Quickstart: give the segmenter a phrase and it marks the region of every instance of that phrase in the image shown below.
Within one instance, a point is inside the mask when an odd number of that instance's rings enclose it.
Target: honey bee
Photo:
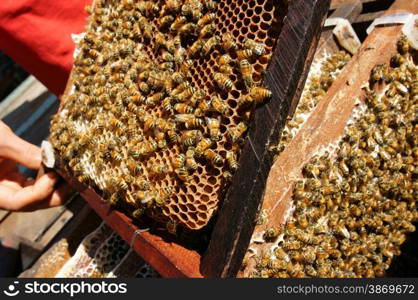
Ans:
[[[207,149],[204,151],[204,155],[207,160],[211,161],[214,165],[218,166],[222,165],[223,161],[223,160],[222,156],[221,156],[211,149]]]
[[[232,90],[234,87],[234,85],[231,79],[224,74],[222,73],[215,73],[214,75],[214,79],[220,88],[224,90]]]
[[[144,118],[144,130],[146,131],[155,129],[157,125],[156,119],[151,115],[145,115]]]
[[[370,76],[371,82],[372,83],[373,83],[381,81],[386,80],[387,74],[387,66],[384,64],[379,64],[372,68]]]
[[[233,68],[229,65],[220,65],[218,69],[219,71],[220,72],[226,75],[231,75],[233,72]]]
[[[239,65],[241,73],[242,78],[247,88],[250,88],[253,84],[252,76],[253,70],[252,66],[251,65],[247,59],[246,59],[239,61]]]
[[[216,17],[215,13],[208,13],[198,20],[197,24],[198,28],[201,28],[207,24],[212,22],[214,21]]]
[[[247,49],[251,50],[252,52],[253,53],[258,56],[264,55],[266,54],[266,50],[264,45],[260,43],[255,42],[254,40],[248,38],[244,40],[244,47]]]
[[[256,101],[256,103],[261,103],[265,100],[267,100],[271,98],[272,96],[272,92],[265,88],[261,87],[251,87],[248,95],[243,98],[242,103],[251,103],[254,101]]]
[[[194,110],[194,108],[184,103],[178,103],[174,105],[174,109],[180,114],[192,114]]]
[[[199,118],[198,118],[192,114],[179,114],[175,115],[175,121],[177,122],[184,123],[186,128],[196,127],[203,126],[203,120]]]
[[[155,202],[155,193],[147,191],[138,191],[137,193],[137,197],[142,205],[143,205],[147,208],[150,208]]]
[[[231,50],[236,51],[238,48],[236,43],[232,35],[228,33],[225,33],[222,37],[222,41],[221,45],[223,49],[223,50],[227,52]]]
[[[185,76],[179,72],[174,72],[171,76],[174,82],[178,84],[180,84],[184,83],[185,79]]]
[[[218,141],[221,139],[220,126],[220,117],[216,118],[207,118],[206,116],[206,123],[209,129],[211,139],[214,141]]]
[[[166,227],[167,231],[171,234],[176,234],[177,230],[177,222],[173,221],[175,220],[169,219],[166,224]]]
[[[182,153],[172,159],[172,166],[176,169],[183,167],[184,167],[186,159],[186,156]]]
[[[194,64],[192,59],[187,59],[185,60],[184,60],[182,64],[180,66],[180,71],[186,74],[190,73],[189,72],[189,67],[190,69],[193,65]]]
[[[227,181],[231,181],[233,177],[234,176],[230,173],[232,172],[226,171],[222,173],[222,177]]]
[[[147,17],[154,16],[154,15],[158,14],[159,10],[160,10],[159,6],[151,1],[140,1],[137,5],[137,9],[144,15]]]
[[[162,104],[163,110],[167,113],[171,113],[173,108],[172,103],[172,99],[171,97],[167,97],[165,98],[164,98],[161,104]]]
[[[165,47],[170,53],[174,54],[178,47],[180,46],[181,42],[180,38],[178,35],[172,39],[165,41]]]
[[[158,92],[153,95],[146,98],[145,103],[148,106],[152,107],[154,106],[162,100],[164,96],[164,93],[160,92]]]
[[[184,82],[180,84],[171,91],[171,94],[170,92],[171,97],[176,98],[179,94],[185,90],[190,87],[190,83],[188,81],[184,81]]]
[[[176,143],[178,139],[178,133],[177,135],[176,131],[172,130],[168,130],[167,132],[167,136],[170,142],[172,143]]]
[[[84,8],[84,9],[86,13],[90,15],[93,14],[93,10],[92,6],[88,5]]]
[[[202,89],[196,89],[193,93],[193,94],[189,100],[189,104],[193,106],[194,108],[196,105],[196,103],[200,103],[199,104],[204,101],[204,99],[206,96],[206,92]],[[195,115],[198,116],[202,116],[198,114],[200,113],[200,112],[197,108],[195,111]]]
[[[126,163],[128,169],[131,173],[131,174],[135,175],[135,176],[140,174],[143,170],[140,164],[131,159],[129,159]]]
[[[168,62],[164,62],[160,64],[159,63],[159,68],[162,70],[173,70],[174,68],[174,62],[170,62],[172,61]]]
[[[399,52],[399,53],[403,55],[408,53],[409,51],[409,43],[407,37],[404,35],[403,34],[399,40],[398,40],[397,44],[397,48]]]
[[[193,14],[194,4],[193,6],[190,2],[186,1],[182,6],[181,9],[181,13],[185,16],[191,16]]]
[[[196,91],[194,87],[189,87],[187,88],[177,95],[173,96],[177,99],[182,102],[186,102],[193,96]]]
[[[205,3],[204,4],[206,8],[208,11],[212,11],[216,9],[217,2],[213,0],[207,0],[203,2]]]
[[[251,58],[253,55],[253,51],[250,49],[244,49],[242,50],[236,50],[237,59],[240,61],[242,60]]]
[[[214,110],[224,115],[228,115],[229,113],[229,108],[228,106],[224,104],[223,100],[217,96],[213,96],[210,101],[212,106]]]
[[[176,169],[175,168],[175,172],[177,176],[177,177],[185,183],[187,183],[189,182],[191,177],[190,176],[187,169],[184,166]]]
[[[111,118],[109,122],[110,128],[115,129],[123,127],[124,125],[121,121],[115,118]]]
[[[395,55],[391,57],[390,64],[394,67],[398,67],[403,64],[405,63],[405,58],[400,54],[399,53],[395,54]]]
[[[175,52],[174,57],[174,62],[177,64],[181,64],[184,60],[184,56],[186,51],[183,47],[179,47]]]
[[[242,122],[240,122],[237,126],[230,128],[228,128],[227,133],[228,137],[230,138],[232,142],[235,142],[239,140],[246,131],[247,130],[247,126]]]
[[[187,18],[184,16],[178,16],[171,25],[170,28],[171,31],[174,32],[175,32],[179,31],[182,26],[187,22]]]
[[[161,17],[159,21],[159,25],[160,29],[166,28],[167,27],[173,22],[175,18],[171,15],[166,15],[162,17]]]
[[[139,90],[146,94],[148,94],[150,92],[150,88],[148,84],[144,82],[141,82],[139,85]]]
[[[221,56],[217,59],[217,61],[219,65],[226,65],[231,63],[232,61],[232,59],[230,55],[226,54],[225,54]]]
[[[200,30],[199,34],[199,38],[203,38],[209,35],[213,35],[213,34],[216,29],[216,25],[214,24],[207,24]]]
[[[88,51],[88,55],[94,59],[97,59],[95,58],[99,57],[100,54],[97,50],[93,49],[89,49]]]
[[[168,169],[166,165],[159,163],[155,164],[153,164],[150,169],[150,171],[151,175],[155,176],[159,176],[164,175],[168,173]]]
[[[266,241],[272,241],[276,239],[279,235],[281,231],[282,230],[280,230],[276,228],[269,228],[264,232],[263,236]]]
[[[142,24],[142,33],[143,37],[147,40],[151,40],[153,36],[153,27],[147,22]]]
[[[191,102],[190,100],[191,105],[195,106],[197,102],[199,102],[198,106],[194,111],[194,115],[198,117],[203,117],[204,113],[210,111],[211,109],[211,103],[209,100],[197,99],[195,98],[197,97],[192,97]]]
[[[195,152],[194,149],[190,148],[186,151],[186,158],[185,165],[188,169],[192,170],[196,170],[198,166],[196,161],[194,157],[195,156]]]
[[[161,58],[166,62],[172,62],[174,61],[174,57],[173,54],[172,54],[168,52],[165,52],[161,54]]]
[[[204,55],[208,55],[220,42],[220,38],[218,36],[214,36],[210,38],[205,42],[205,43],[202,48],[203,53]]]
[[[145,207],[141,207],[136,209],[132,212],[132,216],[136,219],[137,219],[141,218],[144,214],[146,209]],[[113,194],[116,195],[118,194]]]
[[[180,0],[167,0],[165,3],[162,13],[163,13],[163,15],[167,12],[171,12],[175,13],[180,11],[182,5],[182,1]]]
[[[197,143],[195,151],[196,155],[199,156],[203,155],[204,151],[210,147],[211,145],[212,147],[212,140],[208,138],[204,138],[199,142]]]
[[[119,174],[119,175],[114,178],[115,182],[115,185],[120,189],[126,191],[129,189],[130,181],[129,179]]]
[[[231,151],[227,151],[226,155],[226,159],[229,167],[231,170],[236,171],[238,168],[237,156],[236,156],[235,152]]]
[[[179,32],[180,35],[185,36],[194,34],[197,26],[193,23],[188,23],[181,26],[181,27],[178,32]]]
[[[200,130],[187,130],[183,132],[180,140],[182,144],[186,147],[192,146],[199,142],[202,138],[202,134]]]

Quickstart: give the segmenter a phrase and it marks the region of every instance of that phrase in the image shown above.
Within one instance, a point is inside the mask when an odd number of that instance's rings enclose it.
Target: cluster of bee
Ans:
[[[98,0],[86,10],[91,14],[89,24],[79,44],[72,74],[72,88],[64,97],[60,112],[53,118],[50,139],[63,162],[80,181],[96,188],[111,204],[128,206],[134,218],[139,218],[145,213],[153,218],[166,220],[168,230],[174,232],[178,224],[194,229],[204,227],[215,207],[211,208],[199,223],[191,219],[180,218],[165,208],[176,201],[176,194],[181,190],[187,191],[187,186],[196,178],[195,173],[209,172],[213,169],[222,170],[217,189],[224,185],[238,167],[237,159],[246,130],[250,112],[259,104],[270,98],[272,93],[253,79],[254,70],[251,63],[262,57],[267,59],[270,54],[264,44],[248,38],[240,41],[230,33],[221,33],[216,22],[218,1],[212,0],[120,1]],[[196,66],[215,59],[209,81],[200,86]],[[237,108],[227,101],[233,91],[238,91],[242,95],[238,102],[241,113],[237,116]]]
[[[278,154],[282,152],[297,133],[299,129],[308,117],[310,113],[315,107],[328,90],[338,75],[351,58],[350,54],[343,50],[342,50],[331,55],[324,54],[324,57],[313,63],[303,92],[295,112],[292,118],[286,121],[277,150]]]
[[[327,153],[313,157],[304,167],[302,171],[304,178],[296,183],[293,191],[294,211],[282,229],[270,228],[264,234],[265,239],[275,244],[270,252],[257,257],[257,264],[253,276],[260,277],[377,277],[384,276],[394,257],[400,254],[401,245],[406,241],[408,233],[415,231],[413,223],[418,220],[417,198],[418,194],[418,69],[409,55],[409,45],[404,36],[398,43],[398,53],[393,56],[389,65],[378,65],[373,68],[370,77],[370,82],[365,89],[365,110],[347,127],[335,154]]]

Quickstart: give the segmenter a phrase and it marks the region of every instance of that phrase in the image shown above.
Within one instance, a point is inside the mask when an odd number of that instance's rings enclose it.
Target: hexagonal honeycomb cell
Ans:
[[[98,0],[86,10],[91,14],[86,31],[79,37],[71,78],[59,112],[53,119],[50,138],[61,164],[80,181],[93,187],[102,197],[137,219],[145,214],[158,221],[165,222],[169,231],[174,232],[177,225],[192,229],[200,229],[206,225],[217,208],[236,168],[246,130],[253,111],[272,95],[262,84],[262,80],[281,29],[287,1],[257,0],[230,0],[208,1],[194,0],[138,1],[128,0],[116,1]]]

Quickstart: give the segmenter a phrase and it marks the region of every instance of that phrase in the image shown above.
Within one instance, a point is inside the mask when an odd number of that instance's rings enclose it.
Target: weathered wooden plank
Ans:
[[[25,278],[35,278],[54,277],[56,274],[65,263],[75,252],[81,241],[86,235],[94,230],[101,222],[101,220],[87,204],[82,209],[78,209],[77,213],[50,243],[52,245],[33,265],[19,276]],[[84,201],[80,196],[75,201]]]
[[[294,138],[277,159],[270,171],[266,187],[262,209],[265,209],[269,216],[268,223],[258,226],[254,232],[254,236],[261,237],[263,232],[269,228],[278,228],[284,223],[284,216],[291,203],[292,192],[294,183],[302,176],[302,168],[318,150],[338,140],[343,133],[347,123],[352,114],[356,100],[360,98],[363,93],[361,86],[368,81],[371,69],[377,64],[388,63],[391,57],[396,51],[396,42],[400,36],[402,26],[393,26],[389,27],[377,27],[369,36],[363,44],[359,51],[352,59],[314,110],[309,118]],[[403,11],[418,12],[418,1],[397,0],[387,13]],[[259,255],[271,247],[270,243],[258,244],[254,243],[250,247]],[[247,277],[255,265],[255,260],[251,259],[246,270],[239,275],[243,277]]]
[[[377,18],[381,17],[385,12],[383,9],[382,11],[367,13],[359,15],[359,17],[353,22],[356,23],[371,22]]]
[[[338,6],[349,4],[358,3],[358,2],[362,3],[375,2],[379,0],[331,0],[331,2],[330,9],[332,10],[338,8]]]
[[[6,237],[12,234],[17,237],[30,241],[35,242],[43,233],[63,212],[66,208],[61,206],[32,212],[18,212],[10,214],[1,224],[0,229],[0,237]]]
[[[202,259],[202,273],[209,277],[233,277],[237,273],[251,237],[253,231],[256,214],[264,190],[267,174],[272,162],[272,155],[268,150],[268,146],[277,142],[282,128],[292,103],[298,101],[300,94],[294,97],[299,80],[304,82],[318,42],[321,26],[329,6],[329,1],[292,1],[289,6],[284,25],[277,44],[276,49],[264,78],[267,85],[273,93],[273,100],[263,109],[256,111],[255,120],[249,131],[240,162],[240,168],[237,172],[220,210],[209,246]],[[273,123],[268,117],[273,116]]]

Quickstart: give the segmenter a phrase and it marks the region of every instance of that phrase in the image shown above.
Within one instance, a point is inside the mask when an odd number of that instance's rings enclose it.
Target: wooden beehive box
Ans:
[[[233,177],[229,186],[219,190],[217,194],[219,206],[211,210],[217,211],[205,233],[209,238],[202,249],[198,249],[173,236],[169,236],[157,230],[147,230],[147,224],[135,222],[121,211],[111,208],[95,189],[79,182],[60,161],[60,154],[57,153],[58,163],[56,169],[70,184],[74,186],[104,220],[149,263],[163,276],[172,277],[232,277],[237,273],[251,237],[257,212],[262,199],[269,170],[273,160],[269,147],[277,144],[285,120],[291,106],[295,106],[301,92],[299,87],[303,85],[318,42],[320,31],[329,6],[329,1],[283,1],[278,4],[274,1],[254,0],[248,2],[224,0],[216,2],[219,6],[215,23],[219,32],[230,32],[241,39],[248,35],[256,36],[261,40],[266,37],[266,32],[273,34],[275,38],[266,40],[272,55],[269,60],[262,62],[266,68],[265,74],[258,74],[260,80],[272,93],[271,100],[256,109],[250,122],[248,132],[243,142],[242,152],[239,158],[239,168]],[[268,28],[268,22],[261,21],[261,27],[254,26],[252,18],[256,20],[280,18],[279,22],[274,23],[277,28]],[[73,83],[73,74],[69,81],[66,94],[70,93]],[[252,17],[248,19],[249,24],[243,24],[245,13]],[[279,7],[284,10],[274,13],[274,9]],[[240,97],[239,93],[233,97]]]
[[[376,27],[365,40],[358,51],[344,68],[342,72],[313,109],[286,148],[279,154],[270,171],[266,185],[266,189],[260,210],[264,211],[268,218],[265,223],[256,226],[250,245],[251,250],[247,254],[248,259],[246,266],[239,272],[238,277],[248,277],[254,273],[261,257],[266,254],[274,252],[274,247],[278,244],[277,240],[269,241],[262,240],[266,230],[273,228],[280,228],[284,233],[286,229],[286,223],[293,214],[295,208],[294,191],[296,183],[305,177],[303,169],[315,155],[322,155],[327,149],[332,153],[332,148],[341,140],[356,114],[359,105],[365,101],[365,87],[368,86],[373,68],[382,64],[391,65],[391,58],[398,53],[399,46],[398,42],[402,35],[402,24],[391,24],[387,26]],[[334,10],[330,17],[345,17],[353,23],[369,21],[370,15],[378,16],[400,14],[417,13],[417,1],[396,0],[387,11],[360,15],[362,7],[362,1],[354,2],[347,4],[335,5]],[[334,52],[339,48],[330,32],[324,32],[316,55],[321,56],[323,51]],[[386,91],[380,87],[375,85],[376,93]],[[393,277],[393,267],[385,274]],[[416,63],[416,57],[412,55],[415,51],[411,51],[412,60]],[[409,256],[411,261],[416,259]],[[340,4],[338,0],[334,4]]]

